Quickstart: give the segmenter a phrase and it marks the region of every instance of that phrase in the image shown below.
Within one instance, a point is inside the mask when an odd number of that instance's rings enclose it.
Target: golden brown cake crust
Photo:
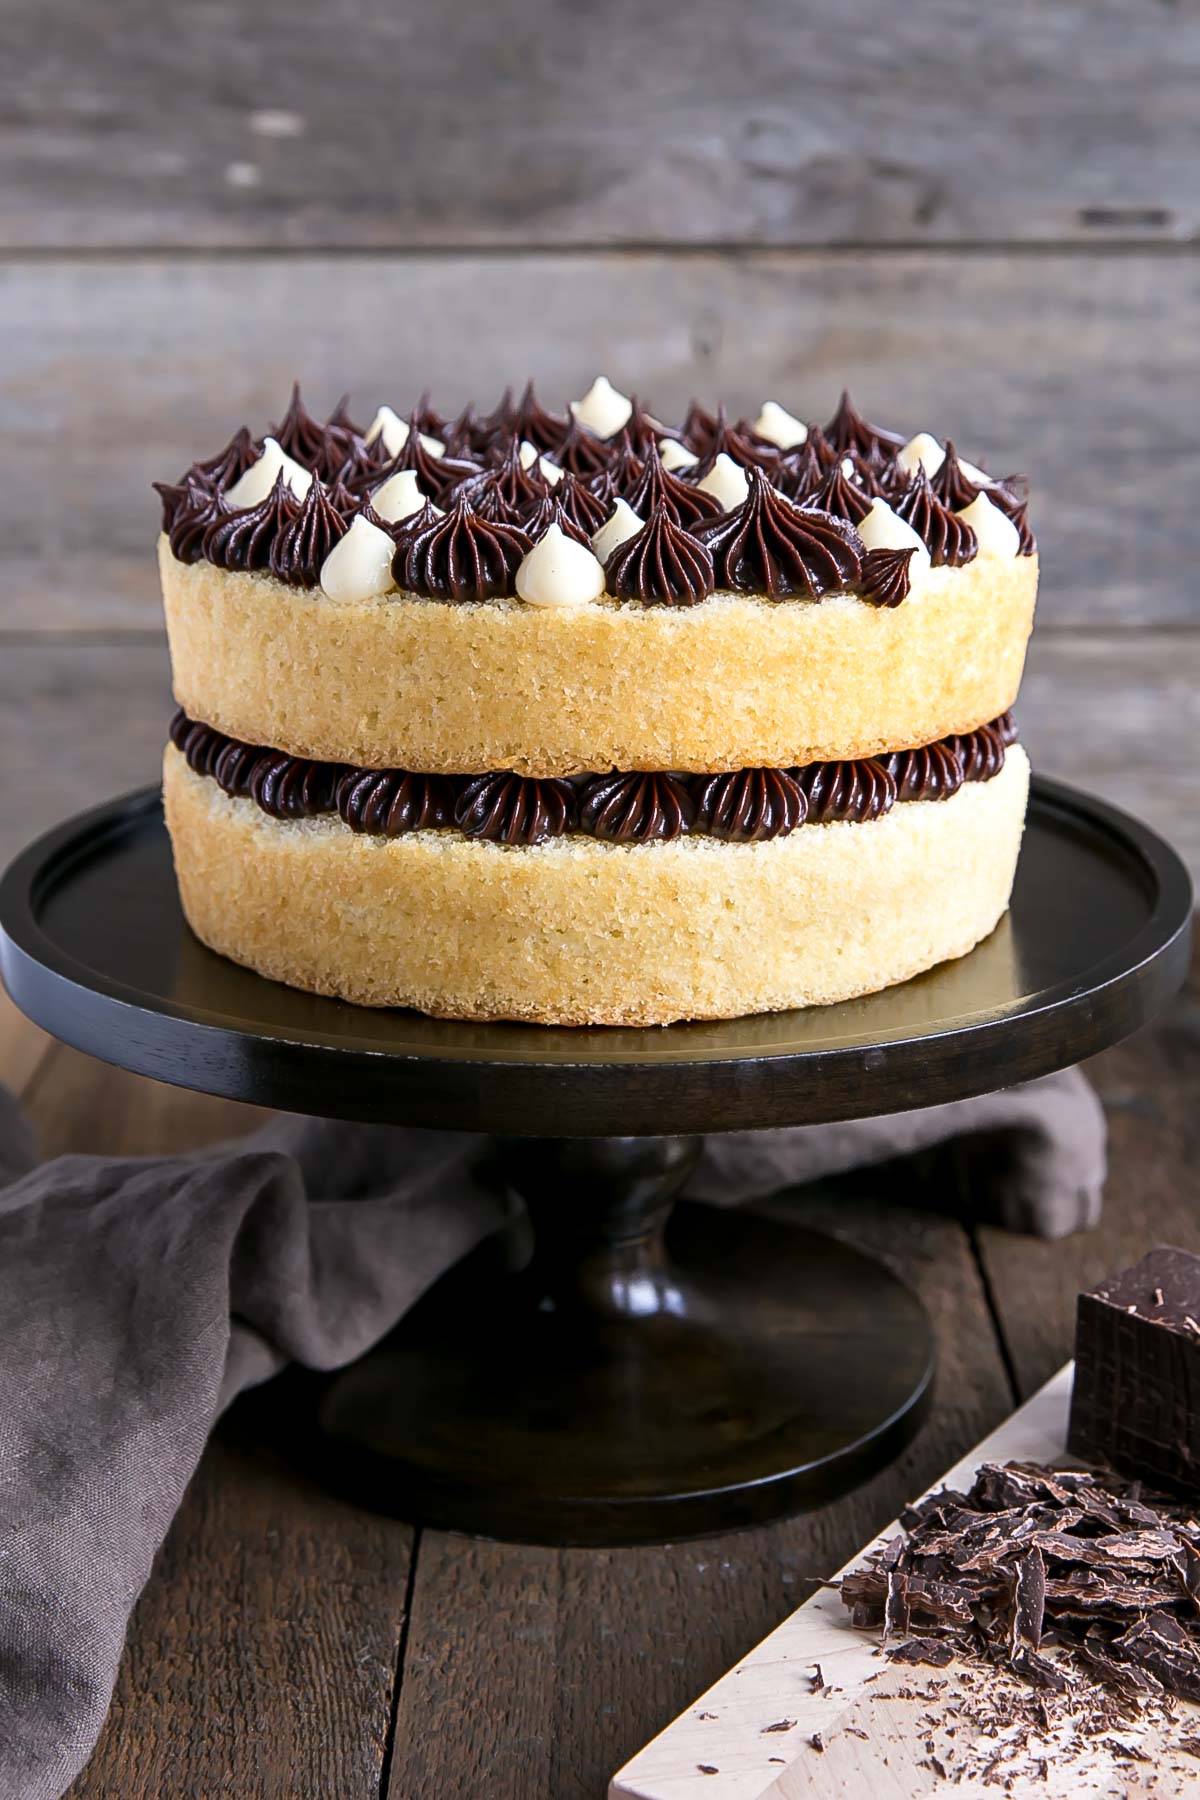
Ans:
[[[159,554],[176,698],[190,716],[247,741],[326,761],[464,774],[506,767],[537,776],[614,768],[699,771],[790,765],[871,755],[974,729],[1008,709],[1017,695],[1036,598],[1038,558],[1003,559],[983,554],[964,568],[936,568],[903,604],[891,610],[841,595],[816,603],[718,595],[691,609],[605,604],[543,610],[512,602],[455,605],[396,594],[359,602],[334,602],[321,591],[287,588],[269,576],[225,572],[207,563],[181,564],[160,538]]]
[[[1008,904],[1028,797],[1028,761],[1017,745],[992,781],[968,783],[947,801],[905,802],[871,823],[809,826],[767,843],[733,845],[702,837],[623,847],[573,835],[523,850],[429,830],[393,839],[357,835],[335,818],[280,823],[192,770],[170,745],[164,763],[164,795],[184,910],[196,934],[210,947],[259,972],[298,987],[370,1005],[410,1005],[437,1017],[526,1020],[549,1024],[660,1024],[686,1018],[721,1018],[841,1000],[878,990],[966,952],[992,931]]]

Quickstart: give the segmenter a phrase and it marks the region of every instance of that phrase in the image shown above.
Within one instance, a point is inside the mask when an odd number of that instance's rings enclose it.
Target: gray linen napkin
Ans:
[[[65,1157],[35,1169],[32,1138],[16,1106],[0,1088],[0,1800],[57,1800],[89,1757],[110,1700],[128,1617],[216,1418],[235,1395],[292,1361],[324,1370],[350,1361],[383,1335],[434,1281],[507,1219],[509,1207],[484,1176],[478,1137],[284,1118],[234,1145],[162,1160]],[[1085,1078],[1073,1071],[978,1100],[846,1125],[712,1137],[688,1187],[690,1196],[722,1204],[756,1199],[803,1180],[971,1136],[972,1200],[987,1217],[1052,1236],[1095,1222],[1104,1172],[1104,1116]]]

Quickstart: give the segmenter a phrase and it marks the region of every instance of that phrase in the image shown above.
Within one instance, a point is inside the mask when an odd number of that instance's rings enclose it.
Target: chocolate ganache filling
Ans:
[[[695,807],[686,779],[667,774],[634,772],[596,776],[587,781],[581,793],[579,815],[581,828],[600,839],[623,844],[670,840],[684,834],[695,821]]]
[[[894,496],[891,503],[896,514],[914,529],[928,548],[933,566],[962,566],[974,559],[978,550],[978,539],[972,527],[939,500],[922,465],[918,466],[917,473],[906,490]]]
[[[831,468],[813,492],[805,497],[806,505],[844,520],[856,526],[861,523],[871,508],[873,496],[847,476],[839,462]]]
[[[295,589],[318,587],[324,560],[357,516],[382,524],[369,510],[371,495],[391,474],[411,470],[428,507],[387,529],[397,541],[395,579],[402,590],[453,602],[512,597],[515,566],[552,523],[588,545],[621,498],[647,523],[661,514],[704,547],[713,562],[713,588],[788,600],[850,593],[879,606],[898,607],[910,592],[910,560],[903,551],[864,551],[854,529],[882,495],[928,546],[933,565],[963,566],[975,557],[978,539],[960,514],[981,492],[1016,525],[1020,555],[1035,554],[1023,476],[981,482],[966,472],[951,442],[934,477],[910,473],[896,458],[904,440],[865,419],[845,394],[825,425],[811,423],[800,442],[783,450],[750,423],[692,402],[680,426],[662,422],[635,396],[622,426],[607,437],[592,429],[581,409],[559,415],[546,409],[530,382],[517,401],[509,389],[487,415],[468,406],[449,424],[425,395],[408,412],[405,442],[394,455],[379,431],[369,440],[342,400],[323,422],[307,408],[297,386],[271,434],[282,451],[315,479],[302,502],[282,476],[271,493],[251,507],[231,507],[225,496],[263,454],[264,440],[242,426],[222,451],[193,463],[175,483],[154,483],[162,504],[162,528],[178,562],[208,561],[227,571],[268,573]],[[663,605],[695,603],[694,552],[684,542],[685,577],[672,556],[621,560],[618,599]],[[729,458],[747,476],[748,499],[728,513],[702,483],[721,457]],[[665,467],[659,447],[684,447],[695,462]],[[681,545],[657,523],[654,535],[668,551]]]
[[[898,606],[907,596],[911,588],[911,559],[916,553],[916,547],[902,548],[880,548],[869,550],[864,558],[859,593],[862,598],[874,604],[891,608]]]
[[[747,769],[718,774],[633,771],[538,779],[503,771],[482,775],[446,776],[322,763],[243,743],[178,711],[168,734],[195,774],[213,779],[228,796],[249,799],[275,819],[306,819],[334,813],[354,832],[389,837],[427,829],[453,829],[469,837],[512,846],[530,846],[573,832],[624,845],[669,841],[688,834],[711,836],[732,843],[757,843],[784,836],[804,825],[869,822],[886,814],[898,802],[947,800],[967,782],[990,781],[1004,766],[1006,745],[1017,741],[1011,712],[969,734],[875,758],[817,763],[794,769]]]
[[[892,458],[903,445],[903,439],[897,435],[869,423],[854,406],[847,390],[843,390],[837,410],[823,428],[823,436],[839,456],[853,452],[869,457],[878,456],[882,453]]]
[[[317,585],[321,568],[328,554],[349,528],[344,510],[348,496],[343,492],[331,494],[319,476],[314,476],[307,493],[291,521],[277,530],[271,546],[269,564],[271,573],[287,586],[310,587]]]
[[[554,458],[554,452],[566,436],[572,422],[569,416],[551,414],[536,395],[534,382],[529,380],[516,407],[512,422],[512,434],[517,440],[532,443],[536,449]]]
[[[699,778],[692,784],[698,820],[710,835],[732,842],[762,841],[789,834],[804,822],[808,813],[807,797],[797,777],[784,770],[754,769]]]
[[[795,505],[773,488],[759,468],[747,469],[749,492],[743,506],[696,528],[696,537],[712,556],[719,588],[764,595],[774,599],[801,596],[815,600],[832,591],[854,587],[860,581],[866,549],[853,526],[830,515]]]
[[[613,551],[605,566],[607,591],[615,597],[671,605],[695,605],[714,591],[714,559],[706,545],[674,519],[664,503],[653,509],[642,528]]]
[[[444,514],[438,514],[431,503],[405,524],[398,538],[392,572],[399,586],[417,595],[466,602],[513,595],[516,570],[533,543],[524,529],[478,514],[465,496],[460,496]]]
[[[659,508],[666,512],[674,523],[690,530],[701,520],[717,517],[722,510],[719,501],[706,490],[680,478],[664,467],[659,449],[653,445],[646,455],[641,474],[623,497],[637,514],[645,520]]]
[[[269,571],[277,539],[289,530],[298,516],[299,506],[281,471],[268,495],[254,507],[232,509],[220,501],[215,515],[205,532],[203,542],[203,558],[219,568],[252,571]]]
[[[325,460],[331,437],[336,447],[338,430],[345,431],[345,421],[339,420],[332,431],[316,419],[304,404],[297,381],[293,386],[288,408],[282,420],[272,425],[270,433],[286,453],[306,468],[322,470],[327,474],[333,473]]]
[[[395,457],[386,463],[378,473],[377,482],[381,484],[395,474],[406,470],[415,473],[423,493],[439,502],[463,483],[482,474],[481,466],[472,459],[442,457],[428,449],[424,441],[425,427],[418,425],[419,414],[414,410],[407,422],[408,432],[404,445]]]
[[[217,488],[206,484],[189,473],[179,485],[155,484],[163,509],[163,526],[173,555],[183,564],[193,564],[204,560],[204,542],[207,531],[227,510]]]

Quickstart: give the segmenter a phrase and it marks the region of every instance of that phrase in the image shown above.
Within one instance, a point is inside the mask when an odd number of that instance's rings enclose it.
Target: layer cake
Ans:
[[[869,424],[846,398],[825,425],[807,425],[773,402],[738,423],[696,405],[673,427],[600,381],[562,416],[546,411],[533,390],[447,421],[424,399],[404,419],[385,405],[364,428],[342,406],[320,423],[295,392],[284,418],[261,439],[242,429],[222,452],[165,485],[159,556],[177,703],[164,765],[165,802],[184,910],[204,943],[269,977],[363,1004],[415,1006],[435,1016],[564,1024],[660,1024],[833,1002],[880,989],[968,951],[993,929],[1009,903],[1028,794],[1028,766],[1012,718],[1036,598],[1037,560],[1021,477],[992,478],[925,432],[908,439]]]

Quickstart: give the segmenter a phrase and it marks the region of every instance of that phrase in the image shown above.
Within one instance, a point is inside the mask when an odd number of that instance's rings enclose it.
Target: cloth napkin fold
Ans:
[[[511,1217],[510,1202],[490,1183],[485,1141],[472,1136],[281,1117],[242,1142],[167,1159],[68,1157],[35,1168],[32,1137],[16,1105],[0,1088],[0,1800],[58,1800],[90,1755],[110,1700],[129,1615],[216,1418],[235,1395],[293,1361],[324,1370],[351,1361],[381,1337],[440,1275]],[[972,1205],[980,1216],[1053,1237],[1095,1222],[1104,1172],[1104,1118],[1092,1089],[1076,1070],[980,1099],[843,1125],[710,1137],[686,1193],[717,1205],[752,1201],[803,1181],[942,1144],[965,1142]]]

